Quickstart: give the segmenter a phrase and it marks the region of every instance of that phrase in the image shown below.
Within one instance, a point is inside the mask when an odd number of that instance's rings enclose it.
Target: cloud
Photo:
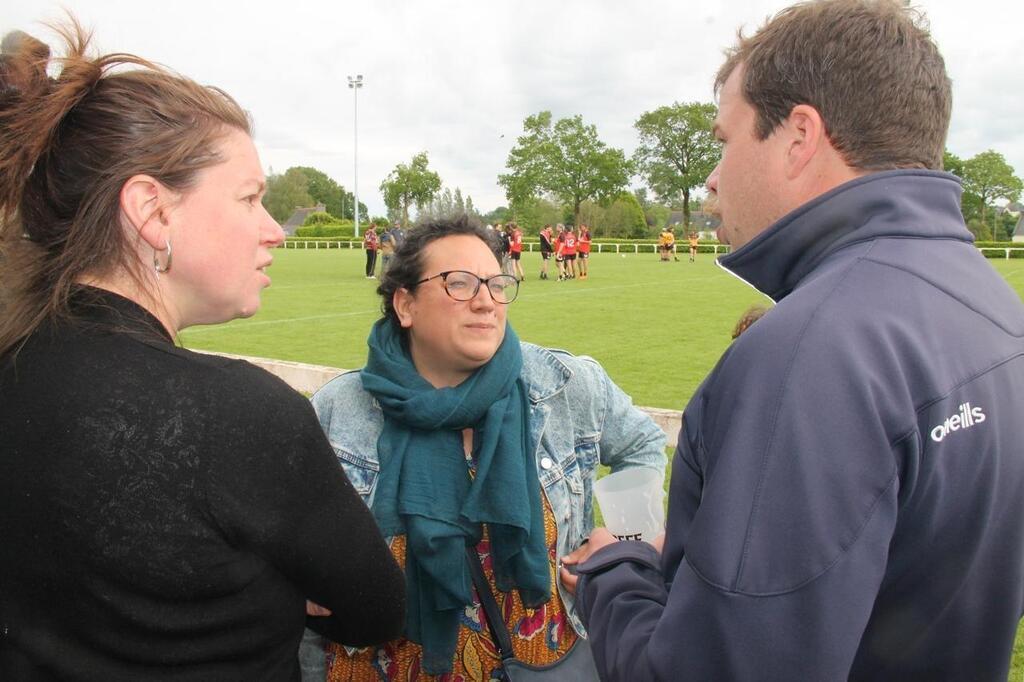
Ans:
[[[454,2],[362,1],[340,3],[323,0],[258,7],[238,0],[182,0],[172,5],[143,5],[123,1],[77,0],[74,11],[83,22],[94,27],[98,46],[107,51],[130,51],[165,63],[185,74],[228,90],[255,117],[257,145],[264,165],[280,173],[293,164],[316,166],[350,189],[354,183],[353,92],[347,86],[347,75],[364,74],[365,87],[358,92],[359,197],[375,215],[385,212],[378,186],[394,166],[425,150],[447,187],[460,187],[484,211],[506,202],[497,180],[525,117],[547,109],[557,117],[580,114],[608,144],[631,153],[637,143],[633,123],[643,112],[677,101],[711,101],[713,77],[741,25],[748,35],[788,2],[766,0],[704,5],[666,0],[630,4],[608,0]],[[993,147],[1024,175],[1024,140],[1019,123],[1024,117],[1024,101],[1019,74],[1019,27],[1024,21],[1024,7],[1001,0],[931,0],[924,6],[954,82],[954,109],[948,147],[962,157]],[[8,26],[41,33],[37,20],[60,17],[60,0],[29,0],[4,8]]]

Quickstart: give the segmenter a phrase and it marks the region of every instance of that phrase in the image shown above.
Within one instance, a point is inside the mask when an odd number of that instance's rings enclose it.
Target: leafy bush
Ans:
[[[653,244],[657,243],[657,239],[636,239],[614,238],[609,238],[603,237],[593,239],[591,243],[612,244]]]
[[[1021,242],[1003,241],[975,241],[974,246],[978,248],[1012,248],[1016,247],[1020,248],[1024,246]]]
[[[295,236],[302,238],[321,238],[350,239],[354,239],[354,229],[351,223],[347,225],[322,225],[304,226],[296,229]]]
[[[338,219],[326,212],[313,212],[306,217],[303,223],[303,227],[309,226],[328,225],[334,225],[339,223],[339,219]]]
[[[982,248],[981,253],[985,258],[996,259],[1003,259],[1007,258],[1006,248],[1010,248],[1009,254],[1009,258],[1024,258],[1024,245],[1018,244],[1016,249],[1011,246],[1000,248]]]

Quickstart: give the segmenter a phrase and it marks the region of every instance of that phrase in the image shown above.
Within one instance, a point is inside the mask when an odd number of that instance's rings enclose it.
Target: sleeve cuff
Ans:
[[[653,546],[646,542],[634,541],[619,541],[603,547],[578,567],[578,573],[593,575],[601,572],[612,566],[627,561],[635,562],[648,567],[656,571],[660,571],[660,556]]]

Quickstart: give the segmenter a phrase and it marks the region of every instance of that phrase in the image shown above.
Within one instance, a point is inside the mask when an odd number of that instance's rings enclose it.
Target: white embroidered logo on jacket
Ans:
[[[982,423],[987,419],[981,407],[972,407],[970,403],[966,402],[959,406],[959,411],[931,429],[930,434],[931,439],[936,442],[940,442],[953,431],[957,431],[961,429],[966,429]]]

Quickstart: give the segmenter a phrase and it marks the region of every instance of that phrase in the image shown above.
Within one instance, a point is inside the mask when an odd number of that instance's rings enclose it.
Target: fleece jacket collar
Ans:
[[[868,174],[843,184],[792,211],[742,247],[720,258],[717,263],[777,302],[786,296],[827,257],[839,250],[857,243],[883,238],[906,238],[951,239],[972,243],[973,237],[964,225],[960,210],[961,185],[957,177],[949,173],[923,170],[895,170]]]

